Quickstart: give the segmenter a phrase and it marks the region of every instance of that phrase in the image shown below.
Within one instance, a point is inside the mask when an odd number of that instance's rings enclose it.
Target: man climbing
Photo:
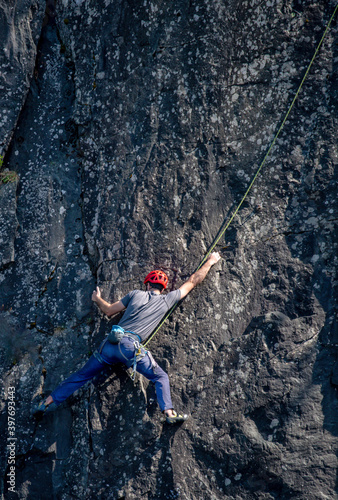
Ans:
[[[202,282],[213,265],[219,261],[220,255],[215,252],[210,255],[206,261],[180,288],[162,296],[162,291],[167,288],[168,278],[164,272],[156,270],[149,273],[144,280],[146,291],[134,290],[117,302],[109,303],[104,300],[98,286],[92,295],[92,299],[99,307],[101,311],[110,317],[125,310],[124,314],[118,325],[113,326],[112,331],[81,369],[72,375],[58,386],[45,401],[41,402],[33,411],[34,417],[41,417],[46,412],[50,412],[63,402],[70,395],[101,372],[108,365],[120,362],[124,363],[128,368],[132,368],[149,380],[154,382],[157,398],[161,411],[165,414],[167,423],[172,424],[183,422],[188,416],[178,414],[174,411],[171,399],[168,375],[160,368],[151,355],[141,344],[147,339],[166,313],[177,303],[181,300],[197,285]]]

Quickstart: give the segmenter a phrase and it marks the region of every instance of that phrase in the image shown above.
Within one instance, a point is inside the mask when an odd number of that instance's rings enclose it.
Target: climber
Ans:
[[[206,261],[180,288],[165,295],[161,295],[168,283],[168,278],[164,272],[156,270],[149,273],[144,280],[146,291],[134,290],[117,302],[109,303],[104,300],[98,286],[92,295],[92,299],[98,306],[103,313],[110,317],[125,310],[124,314],[118,325],[114,325],[111,332],[82,368],[59,385],[46,399],[33,409],[33,415],[37,418],[41,418],[45,412],[52,411],[74,392],[101,372],[105,366],[120,362],[124,363],[128,368],[132,367],[139,373],[149,380],[154,382],[158,402],[161,410],[166,417],[166,422],[170,424],[180,423],[186,420],[187,415],[178,414],[174,411],[171,399],[168,375],[157,364],[149,351],[144,348],[141,343],[147,339],[168,310],[182,299],[197,285],[202,282],[213,265],[219,261],[220,255],[216,252],[210,255]]]

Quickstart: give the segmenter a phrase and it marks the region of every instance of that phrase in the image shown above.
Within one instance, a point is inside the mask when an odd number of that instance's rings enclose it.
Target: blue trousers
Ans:
[[[120,362],[124,363],[128,368],[133,365],[134,351],[134,345],[132,340],[127,337],[122,339],[119,345],[109,343],[107,340],[102,343],[99,349],[100,354],[98,356],[92,355],[84,366],[60,384],[51,394],[56,405],[60,404],[69,396],[87,382],[91,380],[103,370],[105,366]],[[137,364],[136,371],[149,380],[155,383],[155,387],[157,398],[161,411],[173,408],[170,391],[169,379],[167,375],[147,353]]]

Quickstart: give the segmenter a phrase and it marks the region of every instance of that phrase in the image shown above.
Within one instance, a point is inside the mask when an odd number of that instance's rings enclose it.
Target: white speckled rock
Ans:
[[[0,362],[6,397],[10,386],[16,390],[16,494],[19,499],[41,498],[41,490],[50,498],[159,499],[313,500],[336,497],[337,445],[337,214],[337,26],[332,27],[287,122],[263,170],[237,216],[217,247],[225,258],[183,303],[150,344],[154,357],[169,373],[175,407],[192,417],[177,429],[163,427],[152,384],[139,379],[134,386],[121,367],[112,368],[36,425],[30,418],[30,403],[47,393],[86,361],[112,324],[91,305],[91,292],[97,284],[108,301],[117,300],[131,289],[141,287],[146,273],[155,266],[164,269],[170,277],[169,289],[180,286],[197,266],[223,222],[243,196],[287,110],[334,7],[331,1],[305,2],[286,0],[131,1],[49,0],[44,18],[45,2],[29,1],[7,2],[0,0],[1,23],[0,38],[10,51],[0,53],[1,139],[5,156],[4,167],[19,174],[19,183],[0,186]],[[9,465],[3,459],[1,479],[5,480]],[[4,421],[7,426],[7,406],[2,402]],[[2,433],[2,449],[6,449],[7,433]]]

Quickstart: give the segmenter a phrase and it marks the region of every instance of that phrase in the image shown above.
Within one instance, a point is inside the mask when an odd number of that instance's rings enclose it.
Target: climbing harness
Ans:
[[[133,366],[131,375],[130,376],[133,381],[135,380],[136,370],[138,362],[142,359],[148,354],[151,361],[153,367],[155,367],[156,363],[150,353],[141,343],[141,337],[137,334],[133,332],[125,330],[124,328],[118,325],[113,325],[110,332],[101,345],[100,348],[93,353],[97,360],[102,363],[108,363],[102,358],[101,353],[106,342],[116,345],[118,345],[119,350],[121,355],[126,361],[130,362],[130,359],[126,357],[123,353],[121,349],[121,340],[126,337],[133,342],[134,348]]]
[[[126,330],[122,327],[119,325],[113,325],[109,334],[108,335],[106,340],[113,344],[119,344],[123,337],[127,336],[140,343],[142,339],[139,335],[133,332]]]
[[[133,365],[132,372],[130,376],[133,381],[135,380],[137,364],[148,352],[141,344],[141,338],[138,334],[126,330],[122,327],[118,325],[113,325],[111,331],[108,336],[107,339],[110,343],[118,345],[120,353],[127,361],[131,361],[122,353],[120,342],[124,337],[128,337],[132,342],[133,340],[134,350]]]
[[[271,143],[262,161],[252,179],[245,193],[240,202],[229,219],[226,218],[223,222],[217,234],[205,255],[198,266],[195,272],[199,270],[206,261],[215,248],[234,219],[248,195],[252,188],[269,155],[279,136],[283,128],[296,101],[310,70],[313,63],[321,47],[338,9],[338,4],[337,4],[332,15],[320,40],[298,88],[294,97],[274,138]],[[160,329],[164,323],[174,311],[178,305],[177,302],[167,313],[153,332],[144,344],[146,346]]]
[[[147,351],[136,339],[134,342],[134,354],[132,368],[132,372],[128,373],[130,377],[133,381],[135,380],[137,364],[147,353]],[[122,352],[120,342],[118,345],[120,353],[125,360],[129,362],[131,360],[125,356]]]
[[[153,369],[156,369],[157,364],[149,351],[141,344],[139,340],[135,339],[134,335],[140,337],[136,334],[131,334],[126,335],[129,339],[133,341],[134,349],[134,354],[132,368],[132,372],[128,373],[133,382],[135,379],[137,368],[137,363],[143,359],[147,354],[149,358]],[[120,342],[118,345],[120,353],[129,363],[130,360],[123,353],[121,349]]]

